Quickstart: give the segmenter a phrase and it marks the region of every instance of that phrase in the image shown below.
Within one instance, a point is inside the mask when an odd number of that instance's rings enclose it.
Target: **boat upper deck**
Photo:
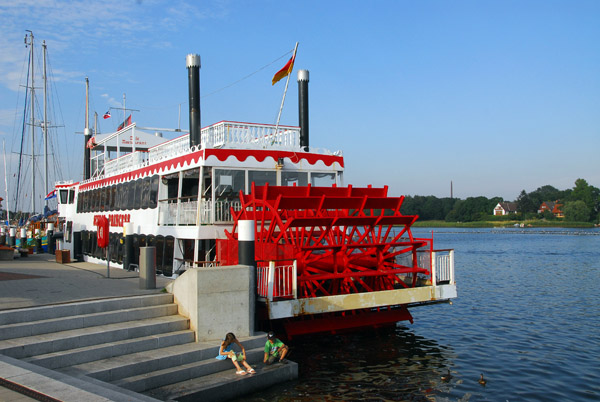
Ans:
[[[134,123],[112,134],[101,135],[94,138],[92,152],[92,178],[88,181],[110,177],[181,156],[187,154],[207,149],[265,151],[285,151],[297,153],[307,153],[329,157],[337,157],[342,162],[342,151],[333,152],[328,150],[311,147],[307,152],[300,146],[300,127],[294,126],[282,126],[226,121],[222,121],[201,129],[201,145],[190,147],[189,134],[185,134],[173,139],[162,139],[162,131],[177,131],[179,130],[156,129],[139,127]]]

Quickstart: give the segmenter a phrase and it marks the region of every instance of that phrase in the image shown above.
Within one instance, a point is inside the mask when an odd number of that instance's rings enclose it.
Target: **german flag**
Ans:
[[[293,56],[291,57],[284,67],[275,74],[272,79],[272,86],[283,78],[287,76],[292,72],[294,64],[295,58],[296,53],[294,52]]]

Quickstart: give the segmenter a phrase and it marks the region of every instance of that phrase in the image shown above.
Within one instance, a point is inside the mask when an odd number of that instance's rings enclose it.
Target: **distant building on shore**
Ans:
[[[497,204],[497,205],[494,209],[493,215],[496,216],[500,216],[517,213],[517,203],[515,202],[501,202]]]
[[[561,208],[563,205],[558,200],[553,202],[551,201],[546,201],[541,204],[537,212],[539,214],[543,213],[547,211],[551,212],[555,217],[560,218],[564,218],[564,214]]]

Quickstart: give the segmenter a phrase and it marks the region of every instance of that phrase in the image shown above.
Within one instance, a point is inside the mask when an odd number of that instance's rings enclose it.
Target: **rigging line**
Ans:
[[[275,63],[284,58],[289,54],[293,52],[293,50],[291,50],[266,65],[251,73],[232,83],[226,86],[200,97],[202,99],[208,97],[224,90],[231,87],[248,78],[265,69]]]

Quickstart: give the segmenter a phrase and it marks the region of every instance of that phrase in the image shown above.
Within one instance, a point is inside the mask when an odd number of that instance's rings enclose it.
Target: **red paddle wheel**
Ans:
[[[349,294],[374,292],[414,287],[419,273],[430,275],[428,270],[417,266],[417,250],[429,244],[429,239],[413,239],[410,227],[418,217],[402,215],[400,209],[404,197],[387,197],[387,188],[321,187],[283,187],[266,185],[254,187],[249,195],[240,194],[241,207],[240,211],[232,211],[234,223],[232,232],[226,232],[228,240],[220,244],[220,259],[224,265],[237,264],[236,248],[238,220],[255,220],[255,253],[258,267],[271,261],[295,260],[297,265],[297,299]],[[401,319],[412,319],[404,307]],[[229,253],[224,250],[223,243],[228,243]],[[400,317],[396,313],[394,322]]]

